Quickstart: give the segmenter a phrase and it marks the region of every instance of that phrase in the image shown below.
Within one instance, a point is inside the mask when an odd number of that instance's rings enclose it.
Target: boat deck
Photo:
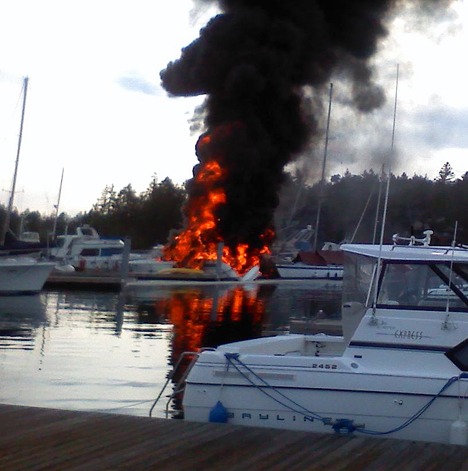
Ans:
[[[236,426],[225,424],[209,424],[92,412],[82,412],[4,405],[0,405],[0,420],[2,424],[0,439],[0,470],[41,470],[130,470],[134,471],[150,469],[183,471],[230,470],[333,470],[337,469],[356,470],[463,470],[468,469],[468,447],[395,440],[318,434]]]

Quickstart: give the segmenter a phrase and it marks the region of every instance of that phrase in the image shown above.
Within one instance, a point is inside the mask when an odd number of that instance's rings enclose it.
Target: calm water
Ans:
[[[268,285],[253,285],[244,289],[234,285],[172,286],[143,289],[133,289],[121,294],[96,292],[68,291],[45,291],[39,295],[0,297],[0,403],[78,410],[88,410],[147,416],[169,373],[182,352],[195,350],[202,346],[215,346],[228,342],[288,331],[290,318],[313,318],[321,311],[328,317],[339,316],[340,291],[327,286],[315,286],[309,282],[300,284]],[[153,416],[165,417],[166,400],[161,400],[153,411]],[[172,391],[171,384],[165,392]]]

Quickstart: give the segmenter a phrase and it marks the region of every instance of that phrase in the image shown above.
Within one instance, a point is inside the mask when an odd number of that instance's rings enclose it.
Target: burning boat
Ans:
[[[183,210],[185,219],[184,228],[166,245],[165,258],[176,262],[176,268],[200,269],[204,261],[217,259],[217,244],[223,243],[222,260],[241,277],[260,262],[260,258],[269,254],[275,235],[274,214],[279,202],[279,192],[285,180],[285,167],[306,151],[320,132],[318,123],[323,114],[321,98],[333,72],[345,70],[353,86],[351,103],[361,112],[371,112],[384,103],[384,92],[374,82],[368,61],[376,50],[378,41],[387,34],[383,21],[394,2],[354,2],[352,15],[344,8],[338,8],[333,2],[301,0],[295,2],[230,0],[218,3],[223,12],[211,19],[201,31],[200,36],[184,49],[180,58],[169,63],[161,73],[162,84],[169,94],[175,96],[207,95],[205,101],[196,114],[194,122],[202,132],[195,147],[198,161],[193,170],[193,178],[187,182],[188,197]],[[357,31],[351,18],[363,18]]]

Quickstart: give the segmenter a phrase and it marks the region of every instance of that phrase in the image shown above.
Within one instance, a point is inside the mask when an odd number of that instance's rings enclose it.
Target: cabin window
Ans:
[[[86,249],[82,249],[79,255],[84,257],[95,256],[99,256],[99,249],[95,248],[84,248]]]
[[[123,253],[123,247],[120,247],[116,248],[102,248],[101,251],[101,256],[105,256],[120,255]]]
[[[345,253],[344,258],[343,292],[342,298],[343,303],[352,302],[358,302],[365,304],[367,299],[371,283],[375,265],[375,260],[360,255]]]
[[[464,271],[459,267],[454,266],[450,270],[450,265],[444,264],[410,264],[385,262],[384,266],[383,275],[378,298],[378,304],[390,306],[395,305],[401,305],[412,307],[437,309],[452,308],[468,309],[468,301],[466,297],[468,284],[464,278]]]

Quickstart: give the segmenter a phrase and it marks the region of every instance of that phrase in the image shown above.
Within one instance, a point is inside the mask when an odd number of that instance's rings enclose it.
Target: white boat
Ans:
[[[281,279],[310,280],[329,280],[339,282],[343,280],[343,265],[337,262],[333,263],[329,262],[323,255],[326,251],[318,252],[299,252],[295,261],[278,263],[275,264],[276,268]],[[341,250],[338,255],[342,255]]]
[[[276,256],[275,265],[279,278],[291,280],[330,280],[336,282],[341,282],[343,275],[342,252],[339,245],[330,242],[326,242],[320,251],[311,250],[310,238],[315,234],[310,225],[303,229],[299,230],[292,238],[285,242],[280,253]]]
[[[118,238],[102,238],[94,228],[86,224],[77,228],[75,234],[67,234],[57,236],[55,246],[50,249],[50,257],[54,260],[71,264],[77,270],[99,269],[100,270],[119,270],[123,255],[125,244],[123,240]]]
[[[16,256],[18,257],[0,257],[0,295],[25,294],[33,294],[41,291],[46,281],[56,264],[53,262],[40,261],[33,258]]]
[[[343,275],[343,268],[341,258],[342,253],[338,244],[327,242],[322,249],[322,251],[317,251],[318,229],[320,226],[320,217],[323,198],[323,193],[325,182],[325,173],[329,135],[333,87],[332,82],[330,85],[328,115],[325,138],[324,155],[322,163],[322,173],[320,183],[320,194],[318,199],[317,216],[314,230],[310,224],[304,229],[299,230],[293,237],[284,243],[282,250],[289,250],[289,254],[279,254],[279,259],[276,264],[276,267],[279,277],[283,279],[304,280],[330,280],[340,285]],[[327,252],[335,256],[331,260],[326,256]]]
[[[56,236],[55,245],[49,249],[50,258],[62,264],[73,266],[77,271],[92,270],[115,271],[121,271],[125,249],[125,243],[123,239],[114,237],[101,237],[95,228],[86,224],[76,229],[76,233]],[[145,254],[133,253],[128,254],[127,271],[132,278],[149,277],[173,266],[173,262],[162,261],[156,246],[154,249]]]
[[[150,279],[164,271],[172,269],[174,266],[174,261],[167,261],[163,260],[163,245],[156,245],[147,254],[131,254],[128,264],[128,273],[130,277],[140,279]]]
[[[174,262],[168,261],[164,261],[156,259],[148,258],[136,258],[128,262],[128,272],[130,276],[135,278],[142,279],[150,279],[160,274],[166,270],[171,270],[174,266]]]
[[[48,277],[55,265],[54,263],[40,261],[31,257],[23,257],[19,255],[11,255],[11,253],[32,252],[31,248],[30,241],[24,242],[24,246],[9,249],[9,248],[2,247],[3,256],[0,256],[0,295],[21,294],[32,294],[41,291]],[[28,78],[26,77],[23,82],[23,99],[20,128],[12,187],[7,210],[0,233],[0,243],[3,247],[9,231],[10,216],[12,212],[15,192],[23,129],[28,85]]]
[[[310,265],[300,262],[300,263],[276,265],[281,280],[282,279],[313,280],[326,280],[341,281],[343,277],[343,266],[330,266]]]
[[[300,251],[293,260],[283,260],[275,264],[277,270],[280,278],[284,279],[307,280],[328,280],[337,282],[341,282],[343,278],[343,253],[341,249],[328,249],[324,247],[321,251]]]
[[[342,247],[345,253],[345,271],[343,285],[342,336],[320,334],[310,335],[282,335],[227,344],[210,351],[201,351],[187,377],[183,402],[185,420],[201,422],[227,422],[239,425],[269,427],[325,433],[333,433],[467,445],[468,395],[468,290],[468,249],[450,247],[349,244]]]

